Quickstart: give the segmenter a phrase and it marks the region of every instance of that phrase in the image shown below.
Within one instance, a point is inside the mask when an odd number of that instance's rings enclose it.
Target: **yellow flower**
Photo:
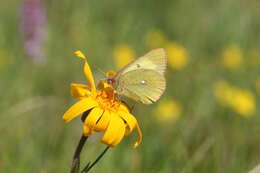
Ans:
[[[175,100],[171,99],[172,100],[165,100],[159,103],[159,104],[155,112],[155,114],[159,120],[164,121],[174,121],[178,119],[182,113],[182,108],[179,102]]]
[[[239,89],[234,91],[234,95],[232,100],[231,105],[236,112],[245,117],[248,117],[252,115],[255,111],[255,100],[254,96],[250,91],[246,90],[239,90]]]
[[[260,92],[260,77],[257,77],[256,82],[256,90],[259,94]]]
[[[222,62],[224,66],[225,67],[230,70],[234,70],[240,67],[243,61],[242,53],[240,49],[237,47],[233,45],[234,46],[231,46],[223,50],[222,55]]]
[[[187,65],[188,61],[188,55],[186,50],[183,46],[173,42],[170,42],[166,44],[165,47],[168,57],[169,65],[176,69],[176,70],[180,70],[184,68]]]
[[[130,46],[126,44],[123,44],[118,46],[114,49],[113,56],[117,67],[120,68],[124,66],[130,62],[131,61],[132,61],[135,56],[135,52],[134,51]]]
[[[245,90],[230,86],[227,82],[223,81],[219,81],[215,86],[215,95],[218,100],[221,104],[230,108],[236,112],[240,115],[247,117],[251,116],[255,111],[255,100],[254,96],[249,90]]]
[[[104,132],[101,142],[111,147],[115,146],[120,143],[120,142],[125,135],[129,135],[135,127],[138,132],[138,137],[137,141],[134,146],[137,147],[141,142],[142,138],[142,134],[137,121],[135,117],[131,114],[126,104],[123,103],[114,96],[114,91],[112,87],[107,83],[101,81],[99,85],[98,84],[99,89],[96,88],[91,70],[88,64],[85,56],[79,51],[74,53],[81,58],[85,59],[84,69],[84,73],[86,77],[90,84],[90,86],[83,84],[71,83],[71,95],[79,99],[79,101],[73,105],[64,113],[63,118],[64,122],[69,122],[74,118],[87,111],[89,112],[87,116],[84,121],[83,128],[83,134],[86,136],[92,136],[94,131],[99,132]]]
[[[249,57],[249,64],[253,66],[258,67],[260,64],[260,51],[256,49],[253,49],[249,51],[247,56]]]
[[[149,48],[158,48],[163,47],[166,41],[166,39],[163,33],[159,30],[155,30],[150,32],[149,32],[146,37],[146,43]]]

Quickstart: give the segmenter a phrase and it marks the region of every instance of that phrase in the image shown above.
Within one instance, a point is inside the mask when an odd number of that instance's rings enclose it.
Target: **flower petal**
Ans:
[[[111,116],[109,112],[107,111],[105,111],[100,119],[100,121],[99,119],[95,127],[96,132],[97,131],[105,131],[107,128],[109,124]]]
[[[134,149],[135,148],[140,145],[140,144],[142,140],[142,133],[138,123],[137,121],[136,128],[138,132],[138,136],[137,140],[134,145]]]
[[[74,52],[76,56],[81,57],[79,58],[85,59],[84,68],[84,73],[91,86],[92,91],[95,93],[96,91],[95,83],[94,80],[91,69],[87,61],[87,59],[85,55],[80,51],[79,50],[75,52]]]
[[[62,118],[65,122],[68,122],[80,114],[98,105],[98,103],[90,97],[83,99],[79,101],[70,107],[64,114]]]
[[[109,146],[113,147],[117,145],[122,139],[125,133],[125,124],[121,118],[119,118],[116,114],[112,113],[111,114],[111,119],[107,129],[104,135],[101,140],[101,142]]]
[[[136,119],[132,114],[124,112],[120,112],[119,115],[127,124],[128,129],[127,127],[126,130],[125,135],[129,135],[132,132],[133,128],[136,128],[138,133],[138,137],[136,143],[135,141],[134,148],[135,148],[141,143],[142,139],[142,133],[138,123]]]
[[[97,122],[100,118],[104,112],[105,111],[99,108],[100,107],[95,107],[95,108],[91,110],[91,111],[87,117],[84,123],[84,124],[90,128],[95,130],[95,127]]]
[[[126,104],[121,102],[119,108],[120,111],[123,111],[129,113],[130,112],[129,108]]]
[[[88,85],[75,83],[71,83],[71,87],[70,92],[71,90],[71,95],[76,98],[81,99],[85,97],[86,97],[90,96],[91,92],[90,91],[90,87],[89,89]]]
[[[84,73],[86,77],[90,84],[92,92],[96,92],[96,89],[94,79],[92,73],[92,72],[89,65],[87,61],[85,61],[84,66]]]
[[[132,114],[121,111],[120,113],[119,111],[119,115],[126,123],[128,128],[126,128],[126,134],[124,135],[129,135],[133,130],[136,126],[137,122],[136,118],[132,115]]]
[[[93,134],[93,130],[88,127],[88,126],[84,124],[83,127],[83,132],[84,136],[92,136]]]
[[[85,60],[86,58],[86,56],[79,50],[77,51],[75,51],[74,54],[79,57]]]

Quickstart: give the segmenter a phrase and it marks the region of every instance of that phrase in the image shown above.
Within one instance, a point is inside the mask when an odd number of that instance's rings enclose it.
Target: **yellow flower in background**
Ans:
[[[260,92],[260,75],[258,78],[257,76],[256,83],[256,90],[259,94]]]
[[[155,114],[158,120],[165,121],[175,121],[181,116],[182,112],[182,107],[179,102],[173,99],[169,100],[164,100],[159,103],[155,111]]]
[[[177,70],[180,70],[187,66],[188,60],[188,55],[187,50],[181,45],[173,42],[169,42],[165,45],[166,53],[167,51],[169,65],[173,68]]]
[[[74,97],[79,99],[79,101],[73,105],[63,114],[63,119],[66,123],[70,121],[84,112],[89,111],[89,112],[84,121],[83,128],[83,134],[86,136],[93,136],[93,131],[100,132],[104,132],[101,142],[111,147],[115,146],[120,143],[120,142],[124,136],[128,135],[136,128],[138,132],[138,137],[137,141],[134,146],[137,147],[141,142],[142,138],[142,134],[137,121],[135,117],[131,114],[126,104],[122,102],[115,97],[113,88],[109,84],[102,82],[98,85],[99,89],[96,88],[93,76],[90,68],[88,64],[85,56],[79,51],[74,53],[85,60],[84,69],[84,73],[86,77],[90,84],[90,86],[83,84],[71,83],[71,93]]]
[[[259,67],[260,63],[260,51],[255,49],[251,50],[250,50],[247,55],[248,59],[249,59],[249,63],[250,65]]]
[[[159,48],[164,46],[166,42],[166,40],[165,35],[159,30],[152,30],[154,31],[149,32],[146,37],[146,43],[148,47],[153,49],[154,48]]]
[[[114,49],[113,53],[113,57],[117,67],[120,68],[121,68],[127,64],[134,59],[135,55],[135,51],[128,45],[127,44],[123,44],[118,46]]]
[[[252,115],[255,111],[255,100],[254,96],[250,91],[246,90],[239,90],[239,89],[234,91],[234,95],[232,100],[231,105],[236,112],[245,117],[248,117]]]
[[[222,55],[222,62],[224,66],[225,67],[230,70],[234,70],[240,67],[243,62],[243,59],[241,49],[240,51],[239,47],[232,45],[234,46],[227,47],[227,48],[223,50]]]
[[[248,90],[241,89],[234,87],[230,86],[227,82],[223,81],[221,81],[215,84],[214,92],[215,96],[217,99],[221,104],[230,108],[234,111],[238,113],[240,115],[246,117],[248,117],[254,114],[255,112],[255,99],[253,93]]]

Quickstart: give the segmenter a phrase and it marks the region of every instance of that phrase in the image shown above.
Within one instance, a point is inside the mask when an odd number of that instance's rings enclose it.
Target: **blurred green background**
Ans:
[[[130,1],[110,0],[76,0],[50,1],[26,0],[22,1],[15,0],[1,3],[0,12],[0,128],[1,135],[0,146],[0,172],[38,172],[42,173],[69,172],[72,156],[82,132],[82,125],[79,117],[66,125],[61,119],[62,115],[77,100],[71,97],[69,90],[71,82],[86,82],[82,70],[82,61],[73,55],[74,50],[81,50],[88,56],[90,65],[97,79],[103,74],[99,71],[117,70],[129,60],[143,55],[154,47],[164,47],[168,53],[167,88],[160,101],[152,105],[137,104],[133,113],[139,121],[143,134],[143,142],[136,150],[132,147],[136,134],[125,137],[119,145],[109,151],[92,172],[121,173],[239,173],[247,172],[260,163],[260,119],[259,114],[260,70],[260,21],[260,2],[256,0],[200,0],[196,1],[186,0],[134,0]],[[99,142],[101,133],[90,138],[82,154],[82,165],[95,158],[105,146]],[[29,48],[24,47],[28,42]]]

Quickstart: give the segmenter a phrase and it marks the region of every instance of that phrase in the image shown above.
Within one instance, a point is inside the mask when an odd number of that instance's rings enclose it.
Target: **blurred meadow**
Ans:
[[[70,82],[86,82],[83,72],[83,62],[72,53],[79,49],[86,54],[96,80],[104,78],[102,73],[111,70],[118,70],[132,59],[143,55],[153,48],[162,47],[166,49],[168,55],[167,82],[167,89],[159,101],[152,105],[136,104],[126,99],[130,105],[135,105],[134,114],[138,120],[143,133],[143,140],[141,145],[135,149],[131,146],[136,137],[136,132],[124,138],[120,144],[109,151],[91,172],[123,173],[244,173],[250,171],[260,163],[260,118],[259,114],[260,94],[260,10],[260,2],[256,0],[200,0],[196,1],[186,0],[138,0],[126,1],[112,0],[108,1],[102,0],[61,1],[53,0],[14,0],[1,3],[0,10],[0,127],[1,134],[0,147],[0,172],[11,173],[54,173],[69,172],[74,151],[82,132],[82,124],[79,117],[69,123],[64,123],[61,118],[63,114],[76,100],[70,94]],[[101,134],[96,133],[87,143],[81,156],[83,165],[92,160],[101,152],[105,145],[100,143]]]

